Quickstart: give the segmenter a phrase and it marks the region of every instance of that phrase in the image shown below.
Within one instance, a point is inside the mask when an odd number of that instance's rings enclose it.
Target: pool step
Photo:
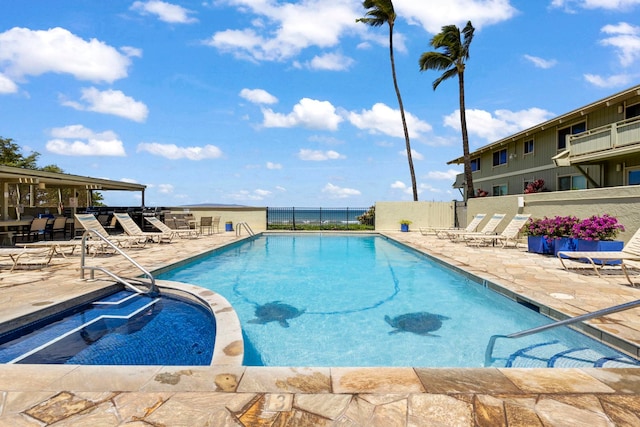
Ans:
[[[95,302],[78,312],[72,313],[63,318],[39,322],[29,327],[11,334],[0,346],[0,363],[18,363],[23,362],[38,363],[38,353],[45,352],[53,346],[57,347],[56,353],[60,353],[59,347],[72,346],[71,342],[81,342],[77,339],[67,339],[78,335],[87,346],[101,337],[105,328],[113,327],[146,312],[160,300],[143,295],[125,291],[114,294]]]
[[[608,356],[594,350],[585,347],[579,348],[568,348],[562,345],[557,341],[550,341],[548,342],[535,344],[517,351],[510,355],[505,364],[506,367],[525,368],[541,368],[545,367],[570,368],[593,367],[617,368],[628,367],[640,367],[640,362],[624,356]]]

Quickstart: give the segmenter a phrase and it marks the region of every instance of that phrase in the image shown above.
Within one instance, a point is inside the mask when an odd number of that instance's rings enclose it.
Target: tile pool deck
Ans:
[[[270,368],[225,365],[206,367],[131,366],[0,365],[0,426],[119,426],[492,426],[640,426],[640,369],[522,369],[474,368],[461,369],[397,368]],[[640,299],[640,289],[627,286],[623,274],[613,268],[601,279],[585,270],[574,272],[564,271],[557,259],[527,253],[523,249],[473,248],[413,232],[407,233],[384,233],[476,275],[553,313],[574,315]],[[5,269],[0,270],[0,325],[37,310],[96,291],[108,285],[106,281],[79,281],[79,256],[66,258],[55,258],[52,266],[39,270],[9,272]],[[236,240],[235,233],[223,233],[198,239],[177,240],[169,245],[157,245],[127,252],[148,270],[153,270]],[[595,333],[635,354],[640,346],[640,307],[589,322]],[[122,257],[100,257],[100,264],[120,272]]]

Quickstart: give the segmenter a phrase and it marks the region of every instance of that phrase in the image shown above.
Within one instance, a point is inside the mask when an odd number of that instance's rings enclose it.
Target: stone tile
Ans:
[[[575,406],[550,398],[543,398],[536,404],[536,412],[541,420],[547,425],[574,427],[614,427],[615,425],[601,409],[599,403],[596,408],[589,409]]]
[[[170,393],[141,393],[133,392],[131,393],[121,393],[113,398],[113,402],[120,419],[124,422],[130,422],[142,420],[153,412],[170,398],[174,394]]]
[[[592,377],[586,374],[581,369],[562,369],[558,368],[548,369],[521,369],[508,368],[499,370],[521,390],[526,393],[613,393],[615,390]]]
[[[340,425],[369,426],[371,422],[375,405],[357,396],[353,396],[346,411],[340,419],[338,420]]]
[[[59,389],[57,385],[50,387],[52,383],[58,383],[59,379],[73,371],[77,367],[70,365],[21,365],[16,364],[6,365],[0,365],[0,390],[9,391],[30,391],[57,390]]]
[[[58,393],[58,391],[44,391],[42,392],[30,391],[24,392],[5,392],[2,401],[2,410],[0,411],[0,415],[4,416],[10,414],[19,413],[39,404],[39,403],[49,399]]]
[[[585,372],[613,389],[619,393],[631,393],[640,394],[640,369],[635,368],[613,369],[609,369],[603,368],[597,369],[586,369]]]
[[[105,402],[100,405],[93,407],[86,411],[69,417],[56,423],[56,427],[66,427],[89,426],[97,427],[104,426],[115,426],[121,423],[114,410],[111,402]]]
[[[393,427],[395,426],[402,427],[406,425],[407,413],[407,400],[405,399],[381,405],[375,407],[371,421],[371,427]]]
[[[239,392],[270,392],[274,393],[283,392],[322,393],[331,393],[330,368],[282,368],[274,367],[270,368],[256,367],[246,367],[244,373],[237,390]]]
[[[636,426],[640,425],[640,397],[637,393],[636,395],[613,396],[609,395],[603,396],[600,399],[603,409],[610,419],[614,422],[616,426]]]
[[[207,392],[203,393],[191,392],[175,394],[146,417],[144,421],[153,425],[182,426],[241,426],[236,420],[232,413],[234,407],[244,406],[254,398],[252,394],[229,393],[219,393]]]
[[[477,395],[474,403],[475,417],[475,421],[478,427],[507,427],[506,422],[506,416],[504,409],[503,401],[492,396],[486,395]]]
[[[387,393],[412,393],[425,391],[415,371],[410,368],[331,368],[332,387],[333,393],[374,393],[378,392]]]
[[[347,394],[298,394],[294,400],[294,406],[303,411],[318,415],[324,418],[334,420],[336,419],[347,410],[352,400],[352,396]]]
[[[426,369],[416,368],[415,371],[420,379],[427,392],[432,393],[502,393],[518,393],[519,389],[506,377],[498,369],[488,368],[435,369]]]
[[[412,394],[409,398],[409,410],[407,426],[413,427],[432,426],[454,426],[461,427],[474,425],[473,408],[471,404],[458,399],[454,397],[440,394]]]
[[[79,366],[60,379],[56,384],[61,390],[92,391],[107,391],[111,390],[126,391],[137,391],[151,380],[161,367],[157,366],[94,366],[87,365],[83,366]]]
[[[96,403],[78,397],[69,392],[61,392],[47,400],[40,403],[32,407],[25,411],[26,414],[46,424],[53,424],[93,407]]]
[[[216,366],[214,367],[163,367],[158,370],[148,383],[141,387],[141,391],[217,391],[234,392],[244,372],[245,367],[227,366]]]
[[[535,399],[528,399],[522,398],[520,399],[510,399],[504,404],[507,425],[510,427],[545,427],[535,411]]]

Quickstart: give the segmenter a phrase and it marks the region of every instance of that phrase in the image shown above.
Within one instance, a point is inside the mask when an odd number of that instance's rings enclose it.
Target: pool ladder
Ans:
[[[255,234],[247,222],[240,222],[236,224],[236,236],[240,236],[241,234],[241,229],[244,228],[250,236],[254,236]]]
[[[500,338],[512,339],[524,337],[562,326],[573,324],[584,321],[627,310],[640,306],[640,300],[629,302],[618,305],[562,320],[549,324],[525,330],[507,335],[494,335],[490,337],[485,353],[485,367],[489,367],[494,360],[493,356],[493,350],[497,339]]]
[[[158,294],[158,289],[153,275],[114,244],[110,240],[95,229],[89,229],[82,235],[80,276],[81,280],[85,278],[85,270],[90,270],[90,280],[95,279],[95,271],[100,271],[107,275],[121,284],[137,293],[153,295]],[[144,274],[148,280],[146,282],[138,278],[131,279],[131,278],[126,279],[119,276],[103,267],[97,266],[87,266],[85,261],[86,257],[87,243],[87,239],[92,235],[94,235],[117,253],[121,255]],[[143,290],[131,282],[136,282],[137,285],[146,285],[149,289]]]

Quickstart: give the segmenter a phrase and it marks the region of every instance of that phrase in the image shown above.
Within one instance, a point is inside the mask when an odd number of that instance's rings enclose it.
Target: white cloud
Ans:
[[[118,139],[117,134],[111,131],[97,133],[81,125],[72,125],[59,128],[55,128],[51,130],[51,135],[54,139],[49,140],[46,144],[47,151],[60,155],[75,156],[124,156],[126,155],[122,141]]]
[[[476,29],[501,22],[512,18],[518,11],[510,4],[510,0],[450,0],[437,2],[426,7],[423,2],[414,0],[394,0],[393,4],[397,16],[405,18],[410,22],[420,24],[428,33],[435,34],[439,32],[443,26],[453,24],[462,28],[470,20]]]
[[[266,164],[267,169],[272,170],[277,170],[282,169],[282,165],[278,163],[268,162]]]
[[[640,5],[640,0],[553,0],[551,4],[554,7],[558,7],[563,8],[570,12],[573,10],[572,5],[586,9],[595,9],[616,10],[614,11],[631,9],[633,6]]]
[[[128,56],[123,55],[114,48],[96,39],[86,41],[76,36],[67,30],[59,27],[44,31],[40,30],[35,31],[25,28],[16,27],[0,34],[0,64],[5,64],[4,74],[15,80],[28,76],[38,76],[47,72],[69,74],[80,80],[111,83],[127,76],[127,70],[131,62]]]
[[[498,140],[509,135],[531,127],[547,120],[553,117],[553,113],[536,107],[515,112],[508,110],[496,110],[493,115],[489,112],[483,110],[471,109],[466,109],[466,116],[468,131],[470,135],[475,135],[490,142]],[[460,131],[460,127],[459,109],[452,113],[444,117],[444,125]]]
[[[551,68],[557,64],[557,60],[549,60],[534,56],[528,55],[524,55],[524,58],[533,63],[536,67],[544,69],[548,69]]]
[[[335,151],[331,150],[327,151],[316,150],[304,149],[300,149],[298,156],[301,160],[308,161],[321,161],[332,160],[343,159],[346,157]]]
[[[259,201],[272,194],[273,193],[267,190],[257,189],[252,191],[245,190],[241,190],[237,192],[229,195],[231,198],[236,200],[243,201]]]
[[[328,182],[322,190],[323,193],[327,193],[332,198],[347,198],[351,196],[357,196],[361,194],[360,190],[349,188],[339,187],[332,184]]]
[[[614,25],[606,25],[601,29],[602,33],[612,35],[600,41],[603,46],[611,46],[616,49],[620,63],[623,67],[630,67],[634,62],[640,58],[640,27],[634,26],[624,22]]]
[[[315,70],[338,71],[344,71],[349,69],[356,62],[351,58],[338,53],[327,53],[320,56],[314,56],[311,61],[305,63],[304,67]]]
[[[220,149],[213,145],[206,145],[202,147],[179,147],[174,144],[146,143],[140,143],[137,148],[137,152],[146,152],[173,160],[185,158],[189,160],[194,160],[213,159],[221,157],[222,153]]]
[[[320,101],[307,98],[303,98],[293,107],[293,111],[288,114],[275,113],[271,109],[265,108],[262,110],[264,119],[262,125],[268,128],[274,127],[288,128],[300,126],[312,129],[337,130],[339,124],[343,119],[337,114],[334,106],[329,101]]]
[[[118,181],[129,183],[132,183],[137,184],[138,182],[137,180],[130,178],[122,178]]]
[[[18,86],[10,79],[1,73],[0,74],[0,94],[16,93],[18,89]]]
[[[390,186],[391,188],[396,189],[406,189],[407,187],[407,185],[401,181],[394,181]]]
[[[194,12],[177,5],[157,0],[144,1],[135,1],[130,8],[130,10],[138,12],[143,15],[149,14],[158,16],[156,17],[162,21],[169,23],[179,23],[181,24],[197,22],[197,19],[188,16]]]
[[[416,150],[412,148],[411,150],[412,156],[412,160],[424,160],[424,156],[420,153],[416,151]],[[399,151],[398,154],[404,157],[407,157],[407,153],[406,149]]]
[[[262,89],[245,89],[247,88],[241,90],[240,95],[243,98],[254,104],[274,104],[278,102],[277,98],[266,91]]]
[[[110,90],[100,91],[94,87],[90,88],[83,88],[81,99],[85,104],[72,101],[63,101],[62,105],[69,106],[78,110],[83,110],[119,116],[138,122],[144,122],[148,115],[148,109],[145,104],[125,95],[122,91]]]
[[[460,172],[461,171],[453,170],[455,169],[450,169],[446,171],[431,171],[427,173],[426,178],[434,180],[438,180],[453,181]]]
[[[584,77],[586,81],[598,87],[605,88],[613,88],[617,87],[624,86],[631,84],[633,80],[633,76],[627,74],[623,74],[613,75],[607,77],[603,77],[599,75],[589,74],[585,74]]]
[[[158,184],[158,192],[162,194],[169,194],[173,193],[174,189],[174,186],[171,184]]]
[[[400,110],[393,109],[382,103],[376,103],[371,110],[362,110],[361,113],[352,112],[348,113],[348,120],[355,126],[360,129],[367,130],[372,134],[376,134],[381,133],[386,135],[400,138],[404,138],[404,133],[402,125]],[[410,138],[420,138],[424,132],[429,132],[433,129],[428,123],[420,120],[405,110],[405,116]]]
[[[287,2],[244,0],[227,0],[226,3],[237,7],[246,13],[250,12],[260,18],[252,21],[253,27],[240,30],[226,30],[218,32],[203,42],[224,52],[229,52],[240,58],[262,61],[279,61],[286,60],[298,54],[302,50],[312,46],[327,48],[338,45],[342,35],[354,32],[356,26],[355,19],[362,16],[361,3],[350,0],[309,0],[297,3]]]

